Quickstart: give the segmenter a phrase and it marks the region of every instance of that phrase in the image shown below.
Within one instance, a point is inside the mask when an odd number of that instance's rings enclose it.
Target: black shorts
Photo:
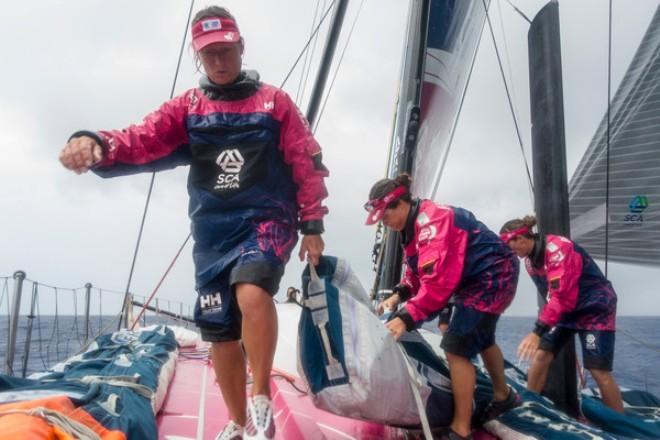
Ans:
[[[241,339],[242,316],[236,298],[235,285],[241,283],[253,284],[261,288],[273,296],[277,293],[280,281],[284,272],[284,264],[274,265],[269,261],[251,262],[242,265],[240,261],[230,269],[223,272],[211,282],[199,289],[197,301],[195,307],[195,321],[200,329],[202,340],[209,342],[219,342],[236,341]]]
[[[479,311],[459,304],[455,304],[448,329],[443,337],[441,344],[441,348],[446,352],[465,357],[469,359],[495,344],[495,336],[496,326],[500,316],[499,314],[493,314]]]

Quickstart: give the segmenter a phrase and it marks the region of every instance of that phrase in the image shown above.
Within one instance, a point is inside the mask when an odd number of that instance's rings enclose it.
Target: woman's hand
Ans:
[[[378,315],[382,315],[386,311],[395,311],[397,305],[401,302],[399,295],[395,293],[383,301],[378,305],[376,310]]]
[[[301,261],[305,261],[305,256],[314,266],[318,265],[320,256],[321,256],[324,250],[324,242],[321,235],[304,235],[300,246],[299,257]]]
[[[406,330],[406,326],[404,322],[401,318],[396,317],[390,321],[385,324],[388,329],[396,341],[398,341]]]
[[[537,334],[532,332],[527,335],[521,342],[518,347],[517,353],[519,358],[524,361],[532,358],[538,349],[540,340],[540,338]]]
[[[102,148],[93,138],[86,136],[81,136],[70,140],[60,153],[59,160],[65,168],[72,170],[78,174],[86,172],[94,165],[102,160]]]

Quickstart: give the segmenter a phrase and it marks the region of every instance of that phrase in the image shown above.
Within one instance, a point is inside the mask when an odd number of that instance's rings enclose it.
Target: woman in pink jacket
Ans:
[[[542,236],[532,231],[537,221],[532,215],[519,219],[510,220],[501,228],[500,236],[524,261],[527,271],[541,293],[547,296],[547,303],[539,315],[534,330],[525,337],[518,347],[518,355],[523,359],[533,359],[528,374],[528,389],[540,393],[544,387],[551,362],[559,351],[577,332],[582,346],[584,367],[591,372],[601,392],[604,403],[619,412],[623,412],[623,404],[619,389],[611,373],[612,369],[615,337],[615,323],[617,296],[612,287],[588,253],[578,245],[565,237],[549,234]]]
[[[376,183],[370,191],[370,201],[364,206],[369,212],[366,224],[373,224],[381,220],[386,227],[401,232],[405,255],[406,270],[402,281],[393,289],[395,293],[384,304],[384,308],[391,308],[399,302],[407,301],[386,325],[397,341],[405,331],[411,331],[445,308],[451,297],[454,303],[453,313],[441,345],[448,359],[455,405],[454,417],[446,438],[453,439],[471,438],[472,401],[475,387],[476,374],[470,358],[480,353],[493,382],[493,400],[485,414],[486,419],[493,418],[519,404],[519,397],[505,382],[502,352],[494,340],[497,321],[514,297],[518,276],[519,263],[515,255],[497,236],[465,209],[437,204],[430,200],[413,199],[410,190],[410,177],[403,174],[394,179],[384,179]]]
[[[63,166],[80,174],[89,170],[104,177],[189,166],[188,189],[197,297],[194,314],[202,339],[212,344],[211,355],[218,383],[227,406],[230,420],[216,440],[273,439],[275,434],[270,385],[272,367],[277,341],[277,316],[272,297],[277,293],[286,263],[298,240],[298,230],[303,236],[298,257],[316,264],[323,251],[323,219],[328,211],[322,202],[328,195],[323,179],[329,175],[321,159],[321,150],[304,118],[285,91],[260,81],[256,72],[242,69],[244,41],[235,18],[224,7],[210,6],[198,11],[191,23],[192,48],[204,73],[199,86],[186,91],[163,104],[140,123],[121,130],[79,131],[72,135],[60,156]],[[252,370],[250,397],[246,396],[246,356]]]

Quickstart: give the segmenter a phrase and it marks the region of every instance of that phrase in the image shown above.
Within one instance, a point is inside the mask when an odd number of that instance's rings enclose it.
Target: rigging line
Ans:
[[[312,41],[313,37],[319,32],[320,27],[327,17],[329,13],[332,9],[336,1],[337,0],[333,0],[333,1],[328,8],[322,17],[319,23],[314,31],[301,51],[299,55],[293,64],[279,88],[283,88],[286,83],[293,72],[298,63]]]
[[[178,258],[191,236],[190,233],[181,246],[155,288],[149,297],[144,303],[140,312],[131,325],[130,330],[133,330],[136,324],[145,312],[147,307],[150,303],[156,294]],[[169,310],[169,300],[168,302],[168,312]]]
[[[513,9],[519,14],[530,24],[532,23],[530,19],[517,7],[509,0],[506,0]]]
[[[152,196],[156,173],[153,171],[151,178],[143,212],[142,218],[135,247],[124,295],[124,300],[122,303],[122,308],[120,313],[123,314],[126,308],[126,301],[128,297],[140,245],[150,201]],[[170,93],[170,99],[172,99],[176,85],[179,71],[184,50],[186,38],[188,31],[195,0],[191,0],[189,9],[178,58],[177,65],[174,76]],[[121,320],[120,318],[117,329],[121,329]]]
[[[25,278],[25,281],[28,282],[37,283],[42,286],[45,287],[52,289],[67,290],[76,291],[84,288],[84,286],[76,287],[75,288],[71,287],[56,286],[43,283],[33,280],[29,278]]]
[[[304,74],[304,78],[300,100],[301,106],[304,99],[304,95],[307,83],[308,83],[311,72],[313,59],[315,54],[319,39],[319,35],[318,33],[314,36],[314,40],[311,51],[307,52],[311,54],[307,65],[303,68]],[[321,10],[325,9],[326,4],[326,0],[323,0],[323,5],[321,6]]]
[[[513,87],[513,76],[510,59],[505,29],[504,22],[501,5],[501,1],[497,0],[498,13],[499,21],[502,37],[504,49],[504,57],[506,61],[507,66],[507,70],[508,76],[512,85],[511,90],[512,96],[513,108],[516,119],[520,120],[519,113],[515,104],[517,101],[517,97],[515,91],[515,87]]]
[[[609,0],[608,29],[608,64],[607,87],[607,112],[606,165],[606,173],[605,218],[605,247],[604,251],[605,263],[605,277],[608,277],[608,262],[609,240],[609,210],[610,188],[610,147],[611,97],[611,63],[612,41],[612,0]]]
[[[300,101],[301,107],[305,96],[305,90],[309,81],[309,76],[312,72],[312,64],[314,57],[316,54],[316,48],[318,47],[319,39],[319,34],[317,33],[314,37],[314,45],[313,43],[309,61],[305,69],[305,79],[303,83],[303,88],[302,93],[300,96]],[[321,11],[326,5],[326,0],[323,0],[323,6],[321,6]]]
[[[359,6],[354,20],[352,24],[351,28],[347,37],[346,43],[339,58],[333,77],[327,89],[327,93],[323,102],[317,118],[313,129],[313,133],[315,134],[321,119],[332,89],[339,72],[343,59],[348,47],[351,40],[352,34],[354,30],[358,20],[362,7],[364,3],[364,0],[362,0]]]
[[[533,183],[526,155],[525,156],[524,148],[517,119],[514,110],[510,93],[498,48],[488,10],[485,0],[482,0],[484,7],[490,33],[492,38],[499,67],[506,93],[508,102],[512,116],[521,152],[524,160],[529,186],[533,195],[534,191]]]
[[[511,100],[512,104],[512,111],[516,121],[520,120],[520,116],[516,106],[517,98],[515,94],[515,89],[513,86],[513,76],[507,42],[501,4],[500,0],[497,0],[498,13],[504,48],[504,54],[507,66],[508,75],[512,85],[511,92],[513,99]],[[531,201],[532,209],[534,209],[534,199],[533,186],[528,187],[530,200]],[[530,20],[508,0],[507,0],[511,6],[525,18],[531,24]],[[526,166],[528,167],[524,151],[522,148],[523,159],[524,157]]]
[[[306,84],[307,76],[306,78],[305,73],[307,68],[310,51],[305,51],[305,57],[303,61],[303,66],[302,68],[295,100],[296,104],[300,107],[302,102],[304,91],[301,94],[301,90],[303,90],[303,79]],[[316,21],[319,11],[320,4],[320,0],[316,0],[316,4],[314,13],[312,21],[312,25],[310,31],[310,38],[313,33]],[[310,61],[311,64],[311,58]]]

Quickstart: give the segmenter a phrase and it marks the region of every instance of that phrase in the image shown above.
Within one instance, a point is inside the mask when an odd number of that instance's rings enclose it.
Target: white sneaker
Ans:
[[[276,430],[273,418],[272,404],[269,397],[264,395],[256,395],[248,399],[247,414],[247,420],[244,435],[244,439],[259,440],[270,440],[274,439]]]
[[[244,428],[232,420],[230,420],[223,429],[218,435],[215,440],[242,440],[243,438]]]

